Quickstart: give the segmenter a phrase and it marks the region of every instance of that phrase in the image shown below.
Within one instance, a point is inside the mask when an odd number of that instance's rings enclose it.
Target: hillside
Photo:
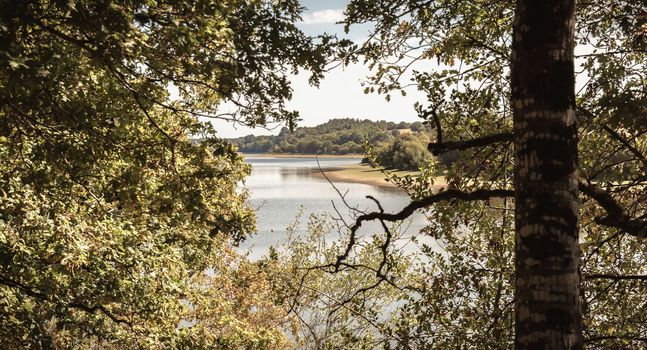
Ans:
[[[371,153],[384,165],[405,170],[417,170],[427,159],[426,145],[429,141],[429,127],[421,122],[410,123],[404,122],[396,123],[392,122],[363,120],[346,118],[344,119],[334,119],[314,127],[300,127],[290,133],[289,128],[283,128],[277,136],[260,136],[250,135],[230,140],[233,144],[237,145],[241,152],[250,153],[307,154],[330,154],[339,155],[364,153],[366,143],[373,149]]]

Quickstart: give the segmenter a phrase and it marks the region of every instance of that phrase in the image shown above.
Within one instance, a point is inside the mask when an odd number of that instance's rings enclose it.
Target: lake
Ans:
[[[350,225],[350,212],[344,205],[340,196],[333,186],[320,175],[319,167],[315,158],[278,158],[262,156],[247,156],[246,161],[252,165],[252,175],[247,178],[246,185],[251,194],[251,203],[255,210],[257,218],[257,234],[249,238],[241,245],[241,250],[250,252],[250,258],[256,259],[267,253],[270,246],[280,247],[287,238],[287,227],[293,225],[301,212],[299,223],[294,233],[301,234],[305,232],[308,219],[311,214],[336,214],[332,202]],[[387,212],[396,212],[409,203],[409,197],[402,191],[396,188],[375,186],[365,184],[338,182],[334,184],[341,193],[345,194],[345,199],[348,204],[361,210],[370,211],[378,210],[375,203],[365,197],[370,195],[378,199]],[[322,169],[329,169],[359,163],[359,158],[320,158],[319,163]],[[425,225],[426,219],[423,214],[416,214],[404,225],[409,233],[416,233]],[[378,222],[363,225],[360,234],[373,233],[377,230],[382,231]]]

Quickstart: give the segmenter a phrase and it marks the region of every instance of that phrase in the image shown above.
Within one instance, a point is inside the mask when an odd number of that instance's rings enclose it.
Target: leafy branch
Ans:
[[[617,228],[631,235],[641,238],[647,238],[647,220],[634,218],[627,214],[618,202],[607,192],[601,189],[588,181],[581,179],[579,183],[579,188],[582,193],[595,200],[606,212],[606,216],[596,218],[596,222],[601,225]],[[438,142],[429,144],[428,149],[435,155],[452,150],[465,150],[470,148],[481,147],[496,143],[511,141],[513,136],[511,132],[487,135],[469,140],[455,141]],[[607,126],[605,129],[613,135],[617,135],[613,130],[609,131]],[[630,147],[634,154],[638,151]],[[626,146],[631,146],[624,142],[622,143]]]

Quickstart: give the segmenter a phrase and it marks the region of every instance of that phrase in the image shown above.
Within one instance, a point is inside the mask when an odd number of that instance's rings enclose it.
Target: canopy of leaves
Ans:
[[[512,134],[512,117],[510,105],[509,64],[514,1],[424,0],[352,0],[346,10],[348,26],[359,23],[374,23],[374,30],[368,39],[347,52],[343,59],[350,62],[362,60],[376,72],[368,81],[367,92],[389,94],[412,88],[425,92],[428,99],[415,106],[419,113],[436,128],[434,143],[477,139],[494,134]],[[406,294],[400,314],[384,332],[386,347],[429,349],[464,348],[497,349],[512,347],[514,310],[513,245],[513,201],[500,199],[483,202],[446,201],[437,203],[428,211],[429,225],[419,237],[433,240],[423,245],[416,265],[422,287]],[[582,1],[577,3],[576,54],[578,120],[580,125],[580,171],[583,182],[597,186],[623,207],[629,217],[644,219],[647,215],[647,117],[645,8],[634,1]],[[645,304],[647,247],[642,239],[627,234],[623,230],[603,225],[606,212],[593,200],[583,195],[580,212],[582,260],[584,333],[587,348],[630,349],[644,347],[647,317]],[[512,189],[513,150],[510,142],[504,140],[462,150],[452,156],[451,162],[432,162],[419,178],[399,181],[415,200],[433,195],[430,185],[436,173],[443,172],[451,189],[468,192],[478,189]],[[349,266],[336,264],[336,270],[349,272],[363,267],[352,263],[356,250],[349,250]],[[365,242],[368,237],[352,236],[349,247]],[[343,249],[332,262],[345,254]]]
[[[286,340],[276,326],[279,315],[271,300],[263,273],[232,252],[231,245],[254,231],[253,214],[246,201],[247,193],[238,187],[250,170],[229,143],[215,139],[211,126],[200,122],[198,116],[225,118],[256,126],[277,120],[292,124],[298,116],[283,106],[292,93],[285,75],[300,68],[311,70],[313,84],[320,77],[331,38],[308,38],[295,27],[301,8],[297,1],[211,1],[139,1],[0,1],[0,309],[0,337],[4,348],[277,348]],[[238,107],[230,114],[218,114],[218,107],[226,101]]]

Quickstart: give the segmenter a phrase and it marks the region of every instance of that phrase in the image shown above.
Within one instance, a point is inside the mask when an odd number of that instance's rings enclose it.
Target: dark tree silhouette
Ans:
[[[575,116],[575,86],[573,54],[573,37],[575,0],[534,1],[530,0],[518,0],[516,7],[513,35],[511,79],[515,158],[514,163],[515,214],[516,247],[515,252],[515,315],[515,349],[582,349],[581,316],[579,295],[578,188],[577,169],[578,163],[577,124]]]

